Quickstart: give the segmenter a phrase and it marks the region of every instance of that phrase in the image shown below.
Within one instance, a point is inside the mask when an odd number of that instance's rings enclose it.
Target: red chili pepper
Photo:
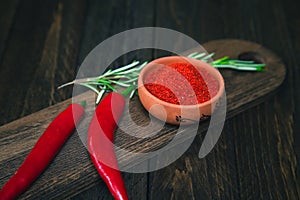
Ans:
[[[88,130],[88,147],[91,159],[100,175],[105,182],[114,198],[120,200],[127,200],[128,196],[126,190],[120,171],[118,169],[118,165],[116,156],[114,151],[114,147],[113,143],[114,139],[114,132],[117,126],[117,122],[121,116],[123,111],[125,102],[124,97],[120,94],[113,92],[111,92],[100,102],[96,109]],[[110,167],[104,163],[109,162]]]
[[[76,104],[71,104],[53,120],[44,132],[35,145],[22,164],[16,172],[8,181],[3,187],[0,193],[0,200],[5,200],[14,199],[20,194],[41,174],[58,152],[64,143],[73,132],[76,124],[77,124],[84,113],[84,109],[82,105]]]

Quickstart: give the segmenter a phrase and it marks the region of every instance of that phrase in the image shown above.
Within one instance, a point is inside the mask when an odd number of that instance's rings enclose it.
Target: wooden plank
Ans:
[[[216,52],[216,57],[227,55],[235,58],[241,53],[246,51],[257,52],[264,58],[264,61],[267,65],[267,70],[262,73],[241,72],[226,70],[221,71],[225,79],[228,105],[228,118],[253,105],[276,89],[282,82],[284,78],[285,70],[284,66],[278,57],[271,52],[260,45],[249,42],[237,40],[218,40],[205,44],[206,50]],[[80,191],[99,180],[99,178],[88,157],[87,152],[77,134],[74,134],[53,162],[42,176],[23,195],[24,198],[43,196],[49,197],[65,197],[69,195],[73,195],[75,191]],[[0,127],[1,136],[0,141],[0,178],[1,186],[12,175],[39,136],[50,122],[71,100],[70,99],[33,114]],[[150,151],[164,146],[176,133],[176,126],[166,125],[163,131],[151,138],[141,139],[133,139],[125,136],[122,130],[131,131],[139,131],[130,129],[135,125],[127,119],[133,118],[135,123],[140,124],[147,124],[149,120],[148,114],[144,111],[137,98],[134,98],[131,103],[131,116],[124,115],[116,133],[116,144],[123,148],[135,149],[135,151]],[[86,117],[82,122],[80,127],[86,130],[92,111],[88,109]],[[128,162],[135,163],[134,158],[124,156],[119,161],[121,165]],[[84,94],[78,98],[84,98],[88,100],[88,105],[91,105],[94,100],[94,95],[88,95]],[[205,122],[200,130],[205,130]]]
[[[281,95],[283,96],[287,95],[291,98],[287,98],[291,101],[287,101],[285,97],[283,102],[281,101],[276,104],[277,106],[278,104],[282,105],[282,110],[286,109],[284,105],[294,105],[290,108],[287,116],[293,118],[293,133],[300,133],[300,118],[296,117],[300,111],[300,107],[296,105],[300,102],[300,93],[297,91],[300,91],[300,77],[299,68],[300,58],[296,55],[299,55],[300,51],[300,30],[299,26],[300,17],[296,7],[293,5],[291,0],[288,0],[285,4],[281,4],[284,10],[285,15],[282,14],[280,15],[285,17],[281,22],[288,31],[285,33],[288,35],[284,35],[283,38],[288,37],[289,39],[289,51],[287,52],[281,48],[282,53],[286,53],[287,60],[290,67],[288,75],[289,84],[288,85],[289,91]],[[293,148],[296,155],[296,163],[293,165],[299,166],[300,162],[300,134],[293,134]],[[296,167],[295,172],[297,179],[295,180],[299,180],[300,174],[300,167]],[[277,115],[282,117],[277,120],[281,121],[285,119],[286,115],[285,116]],[[298,196],[300,196],[300,187],[298,183]],[[289,126],[287,123],[282,125]],[[284,20],[286,20],[286,23],[283,23]]]
[[[0,112],[0,124],[3,124],[18,118],[22,116],[23,101],[26,95],[26,90],[22,89],[26,85],[28,88],[32,77],[39,62],[43,46],[43,42],[52,19],[52,14],[55,10],[56,5],[54,0],[52,3],[46,2],[42,3],[34,0],[30,2],[25,2],[21,1],[18,6],[18,12],[16,12],[9,36],[8,41],[7,39],[5,49],[2,55],[0,66],[0,73],[5,74],[0,81],[0,95],[7,97],[0,99],[0,104],[3,108]],[[10,103],[7,103],[7,99],[9,99]],[[44,107],[50,106],[48,105]]]
[[[182,195],[186,195],[191,194],[185,191],[186,184],[194,188],[194,194],[192,198],[197,199],[227,199],[254,198],[260,195],[258,187],[254,186],[257,181],[256,176],[250,173],[246,165],[254,166],[251,162],[256,163],[256,171],[262,171],[260,175],[266,172],[275,176],[280,176],[280,170],[273,174],[258,168],[264,168],[259,162],[245,159],[243,154],[252,155],[248,152],[250,148],[255,148],[256,144],[248,148],[248,137],[244,137],[240,136],[238,142],[232,134],[241,134],[244,136],[250,132],[256,130],[257,126],[247,123],[245,118],[243,125],[238,125],[242,120],[227,120],[222,134],[215,149],[204,159],[192,163],[193,168],[200,168],[200,171],[194,170],[188,174],[192,181],[183,183],[166,178],[165,174],[172,177],[176,177],[176,170],[182,170],[182,160],[167,168],[150,174],[150,184],[159,187],[162,185],[173,185],[176,187],[160,188],[158,193],[155,188],[150,191],[151,199],[181,199]],[[181,31],[191,36],[201,43],[218,38],[239,38],[248,39],[263,44],[272,45],[272,49],[279,50],[280,46],[286,46],[277,42],[279,33],[287,29],[277,26],[274,33],[274,24],[279,24],[274,15],[270,16],[271,11],[269,7],[270,2],[252,1],[243,2],[229,1],[222,3],[215,1],[198,1],[192,4],[188,4],[185,2],[164,1],[164,3],[158,4],[158,19],[170,14],[170,20],[157,20],[157,25]],[[274,187],[270,190],[265,190],[263,197],[269,199],[268,195],[278,191],[280,186],[284,187],[288,187],[280,178],[278,187]],[[261,182],[270,182],[271,187],[276,178],[272,179],[260,178]],[[193,160],[193,154],[186,153],[181,158]],[[251,116],[246,118],[252,120],[256,120],[255,114],[257,111],[256,109]],[[200,146],[192,151],[192,145],[190,150],[197,156]],[[203,177],[203,180],[194,181],[193,178],[198,176]],[[232,129],[232,123],[239,126],[239,129]],[[275,5],[270,7],[280,9],[282,5]],[[243,81],[232,81],[232,84],[239,84]],[[234,118],[238,119],[242,116],[246,116],[241,114]],[[259,151],[256,151],[256,157],[260,157]],[[282,154],[286,156],[290,155],[285,152]],[[288,179],[294,179],[289,174]],[[212,47],[208,51],[215,51]],[[256,190],[250,190],[253,186]],[[206,192],[203,188],[209,188]],[[269,157],[276,156],[274,153]],[[239,76],[238,72],[235,76]],[[264,127],[260,127],[262,131]],[[240,151],[242,147],[244,151]],[[200,189],[198,185],[202,186]]]
[[[1,29],[0,36],[0,61],[1,63],[2,54],[6,46],[7,41],[9,36],[14,19],[15,14],[17,9],[17,6],[19,1],[17,0],[6,0],[0,2],[0,14],[1,12],[0,19],[0,25]]]
[[[276,1],[272,1],[272,5],[267,1],[261,1],[256,4],[256,8],[248,18],[248,20],[253,22],[252,29],[245,22],[241,30],[245,30],[244,35],[252,38],[273,49],[280,55],[287,67],[287,72],[286,79],[279,92],[272,99],[266,100],[266,102],[234,118],[231,122],[231,129],[233,130],[236,146],[236,155],[240,195],[244,198],[277,199],[299,199],[299,149],[299,138],[297,138],[299,130],[297,127],[299,123],[296,116],[299,111],[296,106],[299,101],[299,85],[299,58],[295,57],[299,51],[299,36],[296,31],[295,22],[299,17],[297,9],[290,2]],[[250,10],[244,6],[242,12]],[[270,12],[265,12],[267,7]],[[254,2],[246,2],[250,4]]]
[[[84,1],[77,1],[75,4],[67,1],[61,2],[54,1],[40,5],[40,2],[30,1],[32,2],[21,2],[15,15],[15,21],[11,28],[10,35],[6,42],[6,47],[2,57],[2,61],[0,65],[1,74],[5,74],[0,81],[0,92],[1,96],[6,96],[6,98],[1,98],[0,103],[2,106],[1,113],[0,124],[6,123],[15,119],[37,111],[48,106],[65,99],[71,95],[71,89],[67,89],[63,91],[56,92],[57,82],[65,82],[74,77],[74,72],[77,65],[76,61],[82,24],[84,17],[82,8],[84,8]],[[7,99],[11,100],[7,103]]]
[[[102,1],[94,0],[89,0],[88,4],[83,36],[80,47],[78,62],[81,63],[91,50],[97,45],[112,36],[126,30],[138,27],[153,26],[153,17],[154,7],[153,9],[154,1],[140,1],[136,0],[122,1],[108,1],[104,3]],[[148,177],[146,173],[142,174],[123,173],[123,177],[126,184],[127,191],[130,199],[147,199],[147,187]],[[97,177],[92,184],[91,184],[83,190],[77,195],[72,195],[68,197],[74,199],[113,199],[105,184],[99,177],[100,176],[95,174]],[[131,52],[121,56],[110,65],[114,68],[126,64],[135,59],[152,60],[152,49],[146,49]],[[122,48],[123,44],[113,44],[118,48]],[[135,38],[136,41],[139,41],[139,38]],[[93,168],[93,173],[95,173]]]
[[[236,161],[230,133],[227,133],[228,128],[226,124],[221,136],[217,144],[209,155],[205,158],[200,160],[197,156],[203,139],[205,134],[201,134],[195,138],[195,141],[184,155],[174,163],[166,168],[149,174],[149,184],[155,186],[149,190],[150,199],[238,199],[239,193],[237,186],[238,184],[235,173],[236,165]],[[177,30],[190,36],[201,44],[207,41],[214,40],[220,38],[241,38],[241,31],[237,28],[231,28],[240,26],[240,19],[236,16],[240,11],[238,2],[227,0],[225,4],[217,1],[195,1],[192,3],[187,3],[183,1],[171,1],[165,0],[157,4],[158,15],[156,25]],[[217,49],[205,44],[208,52],[213,52]],[[189,161],[189,169],[187,169],[187,161]],[[230,111],[226,114],[229,118]],[[221,73],[229,73],[224,70]],[[228,99],[227,104],[232,102]],[[168,20],[161,20],[167,17]],[[163,188],[161,186],[169,186]]]
[[[293,134],[292,127],[288,126],[282,126],[282,123],[278,121],[281,115],[288,117],[284,114],[277,111],[273,110],[271,106],[266,106],[266,104],[274,106],[276,101],[270,100],[257,107],[240,115],[238,119],[233,119],[237,122],[231,124],[231,129],[233,130],[235,141],[236,156],[238,161],[237,164],[238,180],[240,193],[240,197],[247,199],[251,198],[256,199],[271,199],[269,198],[296,199],[300,198],[297,190],[299,186],[297,182],[296,169],[296,159],[293,148],[293,141],[292,136]],[[287,119],[287,124],[290,123],[291,118]],[[268,111],[268,115],[264,114]],[[268,117],[273,115],[273,118]],[[248,130],[245,129],[246,126]]]
[[[46,36],[44,40],[41,54],[38,65],[36,68],[28,86],[24,100],[24,104],[21,115],[23,116],[29,113],[35,112],[43,108],[47,107],[70,97],[72,93],[72,88],[66,88],[66,90],[57,90],[57,86],[62,82],[66,82],[71,79],[75,79],[75,72],[78,65],[77,60],[79,52],[79,46],[82,35],[82,28],[84,21],[86,2],[81,0],[75,2],[68,0],[64,1],[58,2],[57,8],[53,13],[53,18],[49,27],[46,33]]]
[[[166,199],[239,199],[239,191],[237,187],[238,184],[235,178],[235,169],[236,167],[234,162],[234,146],[231,134],[225,134],[230,130],[226,124],[222,135],[218,143],[210,154],[205,159],[199,159],[198,154],[203,139],[201,135],[198,135],[188,150],[178,160],[167,167],[152,173],[150,173],[150,183],[149,199],[159,199],[157,198]]]

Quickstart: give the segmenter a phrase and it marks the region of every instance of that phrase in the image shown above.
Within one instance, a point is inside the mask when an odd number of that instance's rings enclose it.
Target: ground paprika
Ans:
[[[144,81],[146,89],[153,95],[162,100],[173,104],[188,105],[192,105],[205,102],[209,100],[216,95],[219,89],[219,85],[217,80],[212,76],[204,69],[196,67],[189,63],[183,62],[174,63],[162,66],[150,72],[145,76]]]

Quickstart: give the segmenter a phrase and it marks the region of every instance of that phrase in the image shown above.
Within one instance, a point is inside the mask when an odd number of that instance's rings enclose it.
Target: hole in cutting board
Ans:
[[[256,52],[248,51],[250,52],[245,52],[241,53],[238,55],[238,59],[241,60],[249,61],[251,60],[255,62],[253,63],[260,64],[265,63],[265,61],[264,57],[260,54]]]

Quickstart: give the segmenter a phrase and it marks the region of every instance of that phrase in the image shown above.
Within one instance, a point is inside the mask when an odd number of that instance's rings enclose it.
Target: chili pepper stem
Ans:
[[[86,101],[85,100],[80,102],[78,103],[85,108],[86,106]]]

